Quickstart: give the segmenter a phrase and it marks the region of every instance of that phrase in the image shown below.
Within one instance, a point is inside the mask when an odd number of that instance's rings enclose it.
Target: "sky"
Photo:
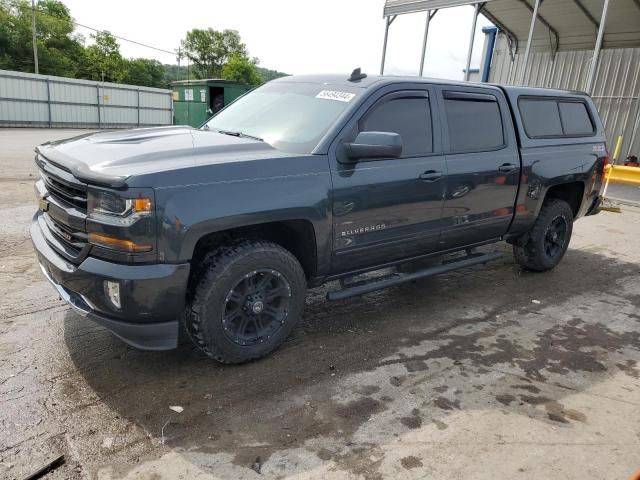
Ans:
[[[239,32],[251,56],[259,58],[260,66],[293,74],[322,73],[350,73],[356,66],[369,73],[379,73],[384,32],[383,8],[384,0],[184,0],[177,2],[146,0],[61,0],[68,6],[75,21],[95,28],[107,30],[116,35],[171,51],[176,50],[187,31],[193,28],[234,29]],[[424,75],[437,78],[462,79],[473,15],[473,6],[462,6],[438,11],[430,25]],[[386,74],[414,75],[418,73],[426,12],[399,16],[390,27],[385,70]],[[155,58],[163,63],[176,63],[175,56],[121,41],[121,53],[126,57]],[[484,37],[481,28],[491,23],[480,14],[476,31],[472,68],[479,66]],[[89,38],[90,31],[78,27],[78,32]]]

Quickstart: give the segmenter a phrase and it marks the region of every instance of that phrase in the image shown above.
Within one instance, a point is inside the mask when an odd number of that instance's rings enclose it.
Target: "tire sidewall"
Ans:
[[[539,217],[540,223],[536,237],[534,240],[539,263],[546,269],[550,269],[556,266],[563,258],[568,248],[572,234],[573,224],[573,213],[569,205],[563,201],[555,201],[544,213],[542,218]],[[547,232],[553,221],[558,217],[562,217],[566,225],[565,241],[561,251],[554,257],[549,256],[546,252],[544,243]]]
[[[209,285],[207,293],[200,306],[199,311],[203,337],[207,345],[215,345],[216,349],[225,358],[234,359],[234,363],[254,359],[268,354],[282,344],[297,322],[302,313],[306,291],[306,282],[301,268],[296,269],[289,258],[282,252],[275,250],[248,253],[232,260],[215,282]],[[225,300],[228,292],[240,282],[245,275],[257,269],[272,269],[278,271],[288,282],[292,293],[289,311],[285,319],[285,323],[268,339],[261,343],[243,346],[237,344],[227,337],[222,323],[225,307]]]

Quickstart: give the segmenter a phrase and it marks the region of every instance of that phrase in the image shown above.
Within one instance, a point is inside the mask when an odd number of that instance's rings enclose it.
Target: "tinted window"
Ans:
[[[428,98],[399,98],[387,101],[376,106],[360,123],[359,131],[375,131],[399,133],[403,142],[402,156],[410,156],[433,152],[431,113]]]
[[[581,102],[560,102],[558,103],[564,134],[568,136],[571,135],[588,135],[593,133],[594,129],[585,104]]]
[[[528,98],[519,101],[519,107],[527,136],[531,138],[542,137],[568,137],[594,134],[595,130],[588,112],[586,104],[580,101],[569,102],[552,99],[542,99]]]
[[[451,151],[457,152],[472,151],[483,151],[495,149],[504,145],[503,126],[499,107],[497,101],[483,101],[445,98],[445,105]]]
[[[518,103],[526,132],[529,137],[562,136],[563,132],[556,100],[545,100],[523,99]]]

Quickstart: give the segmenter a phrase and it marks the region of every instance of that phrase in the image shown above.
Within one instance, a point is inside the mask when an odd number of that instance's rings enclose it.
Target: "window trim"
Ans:
[[[551,96],[520,95],[517,100],[518,110],[523,130],[528,138],[533,140],[540,139],[563,139],[580,138],[595,137],[597,133],[597,129],[589,104],[583,99],[573,97]],[[562,135],[531,135],[527,129],[526,123],[522,113],[521,104],[522,100],[529,101],[550,101],[555,102],[562,131]],[[559,105],[561,103],[583,103],[593,130],[589,133],[579,134],[564,134],[565,129]]]
[[[442,116],[447,129],[447,153],[451,155],[458,155],[474,153],[494,152],[506,149],[509,145],[507,138],[508,133],[505,126],[504,112],[500,104],[500,100],[493,92],[489,93],[482,93],[460,90],[447,90],[443,89],[441,93],[443,101]],[[448,116],[446,106],[446,100],[486,103],[496,103],[498,107],[499,116],[502,128],[503,140],[502,144],[492,148],[482,149],[452,150],[451,134],[448,122]]]
[[[419,99],[426,99],[429,109],[429,113],[431,128],[431,142],[432,152],[427,152],[419,153],[412,155],[402,156],[392,159],[395,161],[407,159],[420,158],[441,155],[435,151],[435,140],[434,123],[433,106],[428,90],[416,89],[408,89],[406,90],[396,90],[383,95],[374,102],[355,122],[356,132],[361,133],[360,124],[366,120],[376,108],[384,104],[395,100],[416,98]],[[382,158],[359,160],[362,161],[384,161],[390,159]]]

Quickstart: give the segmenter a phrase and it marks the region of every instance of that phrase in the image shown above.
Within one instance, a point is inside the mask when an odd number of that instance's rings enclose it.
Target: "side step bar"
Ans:
[[[338,290],[327,293],[327,300],[339,300],[361,295],[407,282],[459,269],[489,262],[502,257],[502,253],[498,252],[471,254],[464,257],[444,262],[441,264],[410,273],[397,272],[390,275],[355,283]]]

